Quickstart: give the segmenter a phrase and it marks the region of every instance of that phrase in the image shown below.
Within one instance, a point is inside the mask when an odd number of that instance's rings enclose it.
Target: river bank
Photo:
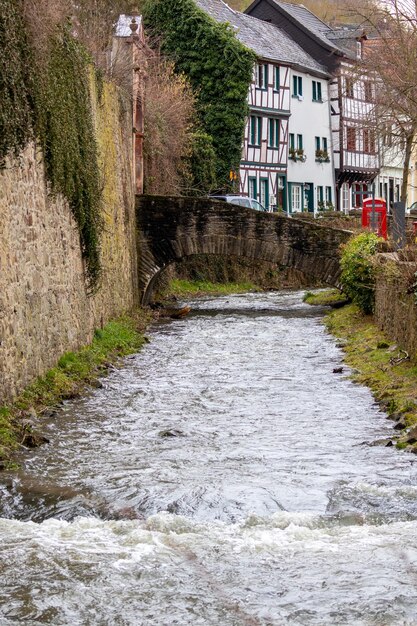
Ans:
[[[16,466],[13,461],[13,454],[22,447],[33,448],[47,441],[42,433],[42,419],[51,417],[60,403],[64,400],[78,397],[84,393],[88,387],[101,387],[100,378],[104,376],[120,362],[122,358],[139,351],[147,339],[144,333],[151,319],[151,312],[138,308],[135,312],[106,324],[102,329],[97,329],[92,343],[76,352],[66,353],[60,358],[55,367],[39,378],[20,394],[12,404],[0,407],[0,469],[12,469]]]
[[[325,325],[330,333],[339,339],[339,344],[345,354],[345,363],[353,369],[352,380],[371,389],[376,401],[389,418],[395,422],[393,440],[397,448],[401,449],[405,448],[417,455],[417,363],[384,333],[377,326],[372,315],[364,315],[353,303],[328,313],[324,320]],[[339,300],[334,290],[315,293],[308,292],[303,301],[313,305],[332,305]]]

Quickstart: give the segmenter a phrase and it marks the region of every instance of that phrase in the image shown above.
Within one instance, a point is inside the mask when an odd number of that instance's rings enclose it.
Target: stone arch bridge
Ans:
[[[138,277],[142,303],[148,304],[156,280],[161,272],[175,261],[197,254],[209,254],[241,257],[275,263],[281,266],[292,267],[311,277],[314,283],[320,282],[337,287],[340,273],[339,260],[339,248],[351,235],[350,231],[322,226],[303,219],[289,218],[285,215],[265,213],[227,203],[206,198],[193,198],[137,195],[136,208],[138,235]]]

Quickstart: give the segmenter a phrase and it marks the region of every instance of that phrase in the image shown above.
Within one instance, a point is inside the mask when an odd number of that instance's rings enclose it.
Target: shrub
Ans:
[[[342,271],[340,279],[344,293],[366,314],[372,313],[374,308],[375,272],[373,258],[376,253],[378,248],[379,238],[373,233],[363,232],[346,243],[342,249],[341,265]]]

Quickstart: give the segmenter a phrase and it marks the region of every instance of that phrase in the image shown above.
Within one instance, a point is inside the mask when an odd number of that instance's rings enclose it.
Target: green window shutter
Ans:
[[[303,92],[302,91],[302,77],[298,77],[298,95],[300,95],[301,96]]]
[[[315,137],[315,142],[316,150],[320,150],[320,137],[315,136],[317,137]]]
[[[257,118],[258,122],[258,132],[257,141],[257,145],[261,145],[262,135],[262,117],[259,117]]]
[[[264,72],[264,83],[263,88],[266,89],[268,88],[269,72],[268,73],[269,68],[267,63],[263,66]]]
[[[280,120],[276,119],[278,120],[275,120],[275,145],[278,149],[280,142]]]
[[[297,137],[297,148],[299,149],[303,149],[303,136],[300,134],[298,134]]]
[[[253,145],[255,144],[256,135],[255,134],[255,119],[257,119],[253,116],[251,116],[250,119],[250,144]]]
[[[317,82],[317,100],[320,101],[322,100],[322,93],[321,86],[321,82]]]
[[[295,137],[293,133],[290,133],[289,138],[289,147],[292,149],[296,148],[295,147]]]
[[[322,138],[323,148],[323,150],[327,152],[328,148],[327,138],[323,137],[325,138]]]
[[[313,94],[312,98],[314,102],[315,101],[317,100],[317,85],[316,81],[312,81]]]
[[[279,66],[275,66],[274,71],[274,89],[277,91],[279,91],[280,87],[280,70]]]

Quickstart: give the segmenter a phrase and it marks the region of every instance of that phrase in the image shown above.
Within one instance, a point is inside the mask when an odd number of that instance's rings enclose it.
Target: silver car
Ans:
[[[210,198],[222,201],[227,202],[241,206],[254,209],[260,211],[267,212],[267,209],[260,203],[256,200],[252,198],[242,196],[232,195],[216,195],[214,196],[210,196]]]

